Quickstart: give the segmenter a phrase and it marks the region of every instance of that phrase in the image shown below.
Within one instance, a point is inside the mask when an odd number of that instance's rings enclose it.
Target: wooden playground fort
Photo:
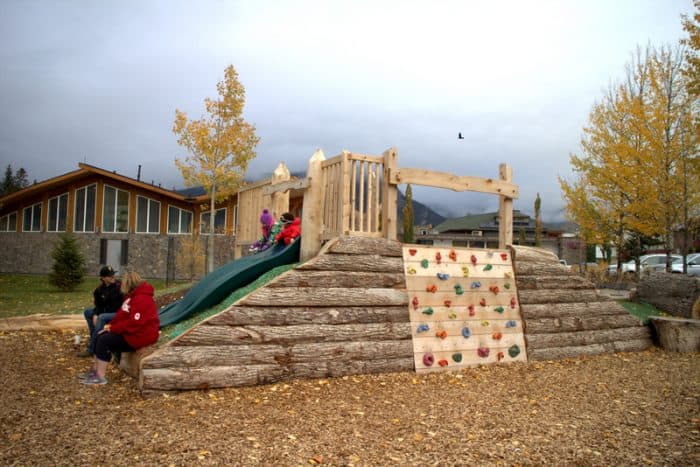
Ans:
[[[458,176],[434,171],[398,168],[397,151],[393,147],[377,157],[346,152],[326,161],[320,149],[311,157],[306,178],[292,180],[282,163],[270,179],[251,185],[239,191],[238,254],[258,237],[260,211],[268,207],[276,217],[285,211],[302,211],[301,263],[149,354],[131,355],[126,360],[127,371],[138,377],[142,391],[162,391],[262,384],[295,378],[329,377],[365,373],[405,371],[423,372],[453,370],[477,365],[560,358],[620,351],[643,350],[651,345],[650,332],[616,302],[600,296],[591,282],[568,271],[550,251],[512,245],[512,200],[519,195],[509,167],[501,163],[497,179]],[[490,193],[499,197],[499,249],[474,249],[404,245],[397,241],[397,185],[402,183]]]

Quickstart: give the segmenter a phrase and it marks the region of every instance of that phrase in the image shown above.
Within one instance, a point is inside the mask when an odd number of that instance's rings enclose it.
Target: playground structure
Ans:
[[[327,161],[320,150],[311,157],[306,178],[290,181],[289,172],[282,164],[269,181],[260,182],[239,193],[239,249],[256,239],[260,209],[270,206],[275,216],[302,203],[301,264],[146,356],[147,351],[134,353],[124,360],[143,391],[162,391],[261,384],[296,378],[307,378],[396,371],[435,371],[499,362],[552,359],[625,350],[641,350],[651,345],[650,332],[614,301],[599,296],[592,283],[569,272],[553,254],[540,249],[512,246],[512,201],[518,194],[509,166],[501,164],[498,179],[463,177],[426,170],[397,168],[397,151],[393,148],[376,157],[345,152]],[[397,214],[397,184],[407,183],[490,193],[499,196],[499,250],[475,250],[404,246],[396,240]],[[443,293],[428,320],[419,305],[437,292]],[[427,272],[415,282],[407,279],[420,266]],[[460,293],[465,288],[475,289],[471,295]]]

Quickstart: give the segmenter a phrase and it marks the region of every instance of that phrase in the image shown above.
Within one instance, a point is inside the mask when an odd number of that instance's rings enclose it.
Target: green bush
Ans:
[[[67,232],[60,237],[51,254],[54,261],[52,271],[49,275],[49,283],[64,291],[69,292],[75,289],[82,281],[85,274],[84,258],[77,244],[76,238],[71,234]]]

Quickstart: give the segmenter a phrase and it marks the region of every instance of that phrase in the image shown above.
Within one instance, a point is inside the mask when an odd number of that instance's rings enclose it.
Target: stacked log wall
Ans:
[[[599,294],[592,282],[574,274],[558,262],[556,255],[543,249],[517,246],[513,248],[515,275],[524,326],[528,360],[546,360],[622,351],[638,351],[652,346],[650,330],[627,312],[620,304]]]
[[[331,240],[315,258],[280,276],[269,284],[251,293],[226,310],[203,322],[141,361],[139,384],[143,391],[160,391],[254,385],[298,378],[315,378],[379,372],[413,371],[414,367],[408,304],[400,243],[378,239],[346,236]]]

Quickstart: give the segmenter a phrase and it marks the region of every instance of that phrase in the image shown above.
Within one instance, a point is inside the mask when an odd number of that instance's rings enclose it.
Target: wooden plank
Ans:
[[[289,377],[290,369],[279,365],[238,365],[234,366],[221,366],[194,368],[165,368],[143,369],[140,380],[140,390],[160,390],[165,391],[202,389],[257,385],[276,382]]]
[[[343,155],[342,153],[338,155],[325,160],[322,164],[322,167],[325,168],[340,164]]]
[[[323,289],[313,288],[279,287],[281,288],[262,288],[253,292],[241,300],[238,304],[252,306],[272,306],[276,304],[284,306],[385,306],[408,305],[408,297],[405,291],[393,289],[349,288],[327,288]]]
[[[349,271],[339,274],[334,271],[292,270],[267,285],[272,288],[281,287],[327,287],[336,288],[340,287],[351,288],[355,287],[364,288],[405,288],[405,279],[402,273],[386,272],[367,272]]]
[[[409,323],[368,323],[370,324],[317,325],[269,326],[251,326],[241,327],[219,326],[198,326],[180,337],[177,341],[177,345],[230,345],[253,344],[295,344],[301,342],[321,342],[367,340],[398,340],[411,338],[411,331]]]
[[[518,275],[517,280],[517,286],[520,291],[526,290],[543,289],[595,289],[595,285],[590,281],[580,276],[575,275],[571,276],[524,276]]]
[[[649,328],[645,326],[637,326],[633,327],[621,328],[603,330],[594,330],[548,334],[536,334],[526,333],[526,340],[528,348],[533,349],[537,349],[559,347],[567,347],[605,343],[646,338],[650,336]]]
[[[349,200],[350,208],[349,212],[350,216],[350,221],[349,226],[350,230],[357,230],[356,224],[357,222],[357,211],[355,207],[357,203],[357,166],[359,163],[354,160],[350,162],[350,172],[351,176],[350,183],[350,198]]]
[[[524,319],[553,318],[579,316],[590,316],[620,314],[627,314],[627,312],[617,301],[607,300],[608,301],[586,302],[554,303],[546,304],[522,304],[520,308]]]
[[[487,291],[481,291],[477,292],[471,291],[466,292],[462,295],[456,295],[453,289],[443,291],[439,290],[434,293],[423,291],[407,291],[408,301],[413,305],[413,298],[418,298],[418,306],[421,310],[426,307],[430,307],[434,308],[444,306],[446,299],[450,301],[449,309],[458,310],[466,309],[470,305],[474,305],[475,309],[482,309],[481,301],[484,300],[485,307],[494,307],[501,306],[505,308],[511,308],[511,299],[515,299],[513,308],[517,307],[517,298],[515,290],[509,291],[496,295]]]
[[[402,263],[401,258],[390,257],[375,255],[357,255],[328,255],[318,256],[296,268],[300,270],[323,270],[346,271],[385,272],[402,272]]]
[[[230,326],[259,325],[281,326],[303,324],[340,324],[363,323],[409,322],[409,314],[405,305],[388,307],[315,307],[253,307],[235,306],[224,311],[207,320],[203,325],[226,325]]]
[[[492,334],[473,335],[467,339],[459,338],[461,339],[441,339],[434,336],[429,336],[418,339],[414,338],[414,353],[421,356],[426,352],[444,352],[467,351],[475,350],[481,347],[487,347],[493,349],[506,349],[514,345],[518,345],[523,349],[525,344],[523,334],[521,333],[504,334],[500,339],[493,339]]]
[[[365,205],[364,201],[365,191],[365,162],[359,162],[359,170],[360,174],[358,192],[359,190],[359,196],[358,213],[359,217],[358,221],[359,225],[358,230],[363,232],[369,230],[365,228]],[[368,192],[368,196],[371,197],[371,193]],[[369,198],[368,199],[369,204]]]
[[[423,362],[423,354],[415,354],[414,359],[414,363],[417,373],[425,373],[450,371],[454,371],[483,365],[504,364],[527,361],[527,356],[523,347],[518,347],[519,352],[515,357],[511,357],[508,351],[509,347],[494,347],[489,349],[488,355],[481,357],[476,349],[449,351],[441,351],[431,352],[434,358],[434,363],[430,366],[426,366]],[[457,362],[453,357],[456,353],[461,356],[461,361]],[[443,367],[439,365],[440,360],[444,360],[448,364]]]
[[[410,339],[402,340],[370,341],[307,343],[297,344],[290,348],[289,358],[291,363],[330,361],[338,362],[342,361],[383,359],[412,358],[413,354],[413,347]]]
[[[500,195],[504,195],[513,198],[519,198],[519,190],[517,185],[496,179],[475,177],[471,176],[459,176],[446,172],[434,171],[422,169],[408,168],[403,168],[399,169],[393,168],[389,171],[389,183],[394,185],[403,184],[419,185],[450,189],[457,192],[470,191]]]
[[[348,236],[341,236],[328,248],[327,253],[355,255],[377,255],[395,257],[402,257],[402,244],[395,240],[389,240],[380,238],[376,239],[371,239],[366,237]]]
[[[289,359],[289,351],[287,347],[279,345],[216,345],[182,346],[176,344],[163,347],[161,351],[149,358],[144,360],[143,369],[178,367],[184,367],[195,368],[211,366],[267,365],[276,365]]]
[[[388,239],[396,240],[397,236],[397,195],[397,187],[390,183],[390,173],[397,169],[397,150],[393,147],[383,152],[383,164],[382,203],[382,228],[383,236]]]
[[[350,155],[350,159],[354,161],[375,163],[381,163],[383,159],[382,158],[381,156],[375,156],[355,153],[351,153]]]
[[[639,319],[629,314],[620,314],[618,315],[580,316],[575,316],[551,318],[530,319],[526,320],[526,324],[528,333],[552,333],[591,330],[597,330],[629,327],[639,325]]]
[[[290,190],[298,190],[305,189],[309,187],[309,181],[308,177],[303,179],[299,179],[276,183],[271,185],[264,186],[262,192],[265,195],[271,195],[275,193],[283,193]]]
[[[643,338],[632,340],[611,342],[578,346],[535,349],[528,348],[528,359],[532,361],[552,360],[559,359],[598,355],[606,353],[619,352],[636,352],[645,350],[653,346],[653,341],[649,338]]]
[[[601,301],[609,299],[600,296],[595,289],[590,290],[586,289],[552,289],[530,290],[519,290],[520,303],[524,305],[526,304],[561,303],[582,302],[580,301],[589,302]]]
[[[504,248],[513,243],[513,200],[511,197],[504,195],[499,195],[499,248]],[[512,168],[506,164],[499,164],[499,177],[501,182],[512,183]]]
[[[302,216],[303,235],[301,241],[300,261],[304,262],[314,257],[319,251],[321,247],[321,232],[324,224],[323,213],[323,184],[321,164],[324,159],[324,153],[319,149],[312,156],[309,160],[306,179],[309,181],[309,186],[304,192]]]

